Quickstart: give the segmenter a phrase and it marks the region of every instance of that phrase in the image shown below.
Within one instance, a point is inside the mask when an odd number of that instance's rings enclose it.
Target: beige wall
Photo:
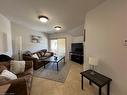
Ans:
[[[11,32],[10,22],[7,18],[0,14],[0,54],[6,54],[10,56],[12,56],[12,45]]]
[[[43,49],[48,49],[48,42],[47,35],[43,33],[36,31],[34,31],[28,28],[21,25],[17,24],[13,22],[11,24],[12,29],[11,27],[12,31],[12,36],[13,44],[14,52],[13,50],[14,56],[17,60],[17,54],[18,50],[16,44],[17,46],[16,41],[18,36],[22,36],[22,44],[23,42],[22,46],[23,50],[22,48],[22,52],[28,51],[28,50],[32,52],[33,52]],[[42,37],[40,43],[32,43],[31,40],[31,35],[41,36]]]
[[[83,36],[75,36],[77,37],[73,36],[72,37],[72,43],[83,43]]]
[[[84,69],[88,69],[88,57],[90,56],[94,56],[100,59],[99,64],[96,69],[103,74],[109,77],[113,80],[111,84],[111,95],[127,95],[127,73],[126,75],[127,69],[127,46],[124,46],[124,40],[127,39],[127,0],[108,0],[93,10],[89,12],[88,13],[85,20],[86,20],[85,26],[86,30],[86,43],[85,47],[86,55],[86,64],[84,65]]]

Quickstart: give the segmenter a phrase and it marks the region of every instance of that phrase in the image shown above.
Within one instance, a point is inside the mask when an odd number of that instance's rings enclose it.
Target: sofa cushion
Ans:
[[[11,80],[17,79],[17,76],[11,72],[7,70],[3,70],[1,74],[0,75],[1,76],[3,76]]]
[[[38,55],[37,54],[33,54],[32,57],[39,59]]]
[[[11,61],[10,66],[11,64],[10,68],[10,71],[14,73],[15,74],[21,73],[25,71],[25,61]]]
[[[50,57],[51,55],[51,53],[50,52],[46,52],[44,56],[46,57]]]
[[[11,79],[9,79],[4,76],[0,76],[0,84],[1,84],[10,80]]]

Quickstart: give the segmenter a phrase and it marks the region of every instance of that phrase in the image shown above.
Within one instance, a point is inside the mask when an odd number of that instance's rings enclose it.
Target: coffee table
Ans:
[[[60,56],[56,55],[58,56],[53,56],[43,60],[45,61],[52,62],[57,64],[57,71],[59,71],[59,64],[63,59],[65,64],[65,56]],[[57,59],[54,58],[57,57]]]

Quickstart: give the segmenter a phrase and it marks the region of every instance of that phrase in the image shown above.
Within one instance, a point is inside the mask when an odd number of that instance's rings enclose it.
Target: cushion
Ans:
[[[0,75],[1,76],[3,76],[11,80],[17,79],[17,76],[11,72],[7,70],[3,70],[1,74]]]
[[[40,58],[36,55],[38,54],[33,54],[32,57],[39,59]]]
[[[45,53],[44,52],[40,52],[41,56],[42,57],[43,57]]]
[[[52,55],[50,54],[52,53],[46,52],[44,56],[48,57]]]
[[[27,51],[26,50],[25,55],[31,56],[33,54],[29,51]]]
[[[21,73],[25,71],[25,61],[11,61],[10,66],[10,71],[14,73],[15,74]]]
[[[7,69],[4,65],[0,64],[0,74],[3,70]]]
[[[10,80],[11,79],[9,79],[4,76],[0,76],[0,84]]]
[[[40,53],[41,52],[38,52],[36,53],[39,58],[41,58],[42,57]]]

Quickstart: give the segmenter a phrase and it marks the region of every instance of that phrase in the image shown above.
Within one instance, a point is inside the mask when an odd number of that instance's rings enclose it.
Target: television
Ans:
[[[71,52],[80,53],[84,54],[83,53],[83,43],[72,43],[71,46]]]

